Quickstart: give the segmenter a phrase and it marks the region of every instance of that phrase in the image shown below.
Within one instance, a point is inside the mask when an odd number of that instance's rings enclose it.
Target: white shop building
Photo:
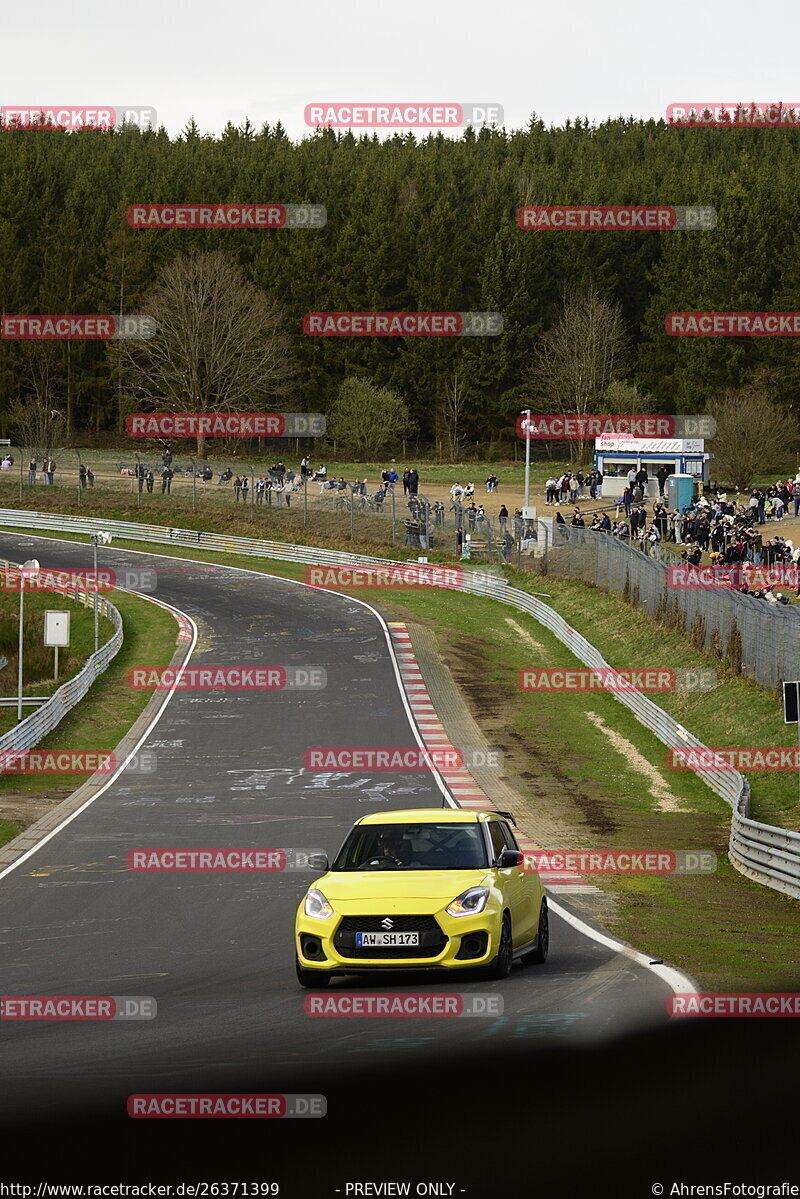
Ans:
[[[608,436],[595,439],[595,468],[603,472],[602,498],[619,498],[627,484],[629,471],[633,468],[637,472],[644,466],[648,474],[647,496],[658,497],[657,473],[663,465],[673,474],[691,475],[707,484],[709,480],[709,462],[711,455],[704,451],[704,439],[639,439],[631,437],[614,437]]]

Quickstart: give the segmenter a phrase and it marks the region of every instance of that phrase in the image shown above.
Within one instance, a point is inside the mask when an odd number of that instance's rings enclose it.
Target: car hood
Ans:
[[[338,907],[353,902],[364,912],[363,903],[374,905],[375,901],[394,900],[435,900],[447,903],[469,887],[489,884],[486,869],[423,871],[384,870],[328,873],[312,885],[324,893],[328,899]]]

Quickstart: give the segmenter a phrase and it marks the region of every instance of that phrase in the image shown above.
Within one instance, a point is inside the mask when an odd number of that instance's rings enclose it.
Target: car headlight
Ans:
[[[304,911],[307,916],[320,919],[326,919],[334,912],[332,907],[322,892],[315,888],[311,888],[306,895],[304,903]]]
[[[485,887],[473,887],[464,891],[449,904],[446,909],[447,914],[456,917],[480,913],[484,909],[489,893],[489,889]]]

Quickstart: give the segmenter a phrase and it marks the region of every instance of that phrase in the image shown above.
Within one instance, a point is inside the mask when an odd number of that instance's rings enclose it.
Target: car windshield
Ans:
[[[373,824],[358,826],[349,835],[332,867],[333,871],[384,870],[448,870],[481,868],[487,866],[487,851],[481,828],[477,823],[457,824],[453,823],[431,824],[426,823],[417,825]]]

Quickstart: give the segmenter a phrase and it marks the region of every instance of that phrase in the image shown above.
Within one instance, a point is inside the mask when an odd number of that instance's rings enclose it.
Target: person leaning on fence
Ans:
[[[585,522],[579,508],[575,508],[573,515],[570,523],[572,527],[585,528]]]
[[[85,489],[87,484],[87,474],[85,465],[81,464],[79,468],[79,481],[81,489]]]
[[[165,465],[162,471],[162,494],[171,494],[171,483],[175,473],[169,465]]]
[[[154,473],[152,469],[148,469],[148,470],[145,476],[145,481],[148,493],[152,494],[154,486]]]
[[[141,463],[137,463],[135,471],[138,487],[138,491],[140,494],[143,490],[145,476],[145,466]]]

